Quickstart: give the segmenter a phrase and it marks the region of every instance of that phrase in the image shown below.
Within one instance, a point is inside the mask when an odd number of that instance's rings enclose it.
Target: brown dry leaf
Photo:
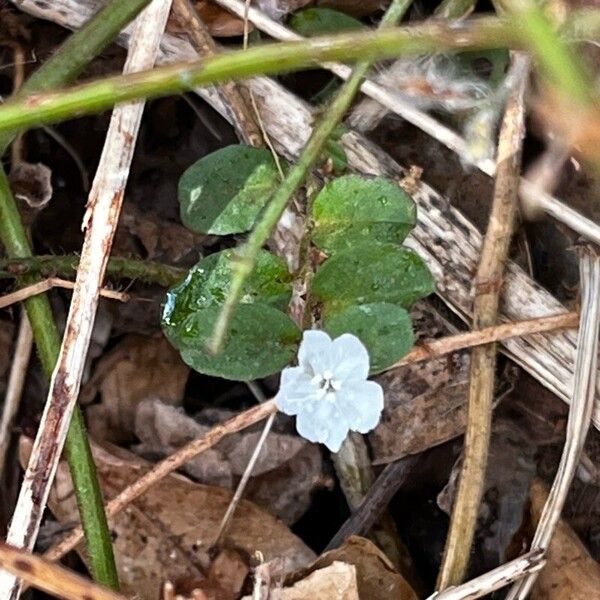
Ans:
[[[369,437],[373,450],[375,464],[391,462],[410,454],[415,454],[447,441],[463,433],[466,421],[466,403],[468,390],[469,356],[468,351],[460,351],[447,356],[395,369],[381,375],[376,380],[384,389],[385,405],[381,421]],[[416,331],[425,332],[427,340],[448,334],[449,325],[423,303],[419,303],[413,314]]]
[[[15,197],[26,202],[29,207],[37,209],[43,208],[50,200],[53,193],[53,189],[51,181],[52,177],[52,172],[49,167],[41,163],[30,163],[22,161],[16,164],[11,168],[10,175],[11,186],[14,192]]]
[[[396,571],[386,555],[367,539],[357,536],[351,536],[340,548],[327,552],[318,558],[308,569],[298,576],[304,577],[304,573],[308,572],[335,564],[339,561],[352,565],[356,568],[356,575],[360,600],[418,600],[418,596],[403,576]]]
[[[177,405],[182,402],[189,371],[177,352],[164,337],[148,337],[136,335],[128,335],[110,352],[100,359],[92,377],[84,389],[81,402],[90,402],[99,390],[102,403],[89,406],[86,411],[86,415],[90,431],[97,439],[121,443],[135,440],[133,433],[135,413],[140,402],[150,398],[158,398],[166,404]]]
[[[271,432],[268,437],[258,459],[246,491],[247,497],[291,525],[298,520],[310,505],[312,492],[326,483],[322,456],[317,446],[295,435]],[[210,428],[209,424],[200,423],[177,408],[154,399],[140,403],[135,418],[135,434],[142,443],[134,449],[145,458],[157,459],[166,456],[189,441],[205,434]],[[215,447],[187,462],[182,470],[201,483],[233,488],[244,472],[261,434],[259,429],[245,431],[229,436]],[[226,420],[232,414],[227,411],[219,411],[218,421]],[[214,421],[215,411],[211,409],[209,421]],[[203,421],[203,413],[199,413],[198,419]]]
[[[216,573],[235,571],[236,587],[243,571],[236,556],[230,554],[211,567],[208,553],[216,538],[220,522],[232,498],[231,491],[194,483],[180,475],[170,475],[160,481],[110,521],[120,579],[125,593],[134,593],[144,599],[159,599],[162,583],[170,580],[178,593],[188,593],[205,585],[212,590]],[[249,557],[260,551],[266,561],[279,557],[286,561],[287,570],[302,568],[314,559],[314,553],[281,522],[249,501],[242,500],[233,519],[231,529],[225,543],[226,548],[237,553],[237,557]],[[110,498],[143,475],[151,465],[129,452],[110,445],[103,447],[93,444],[93,452],[105,498]],[[63,460],[59,467],[48,505],[55,516],[62,524],[71,524],[77,521],[78,515],[68,467]],[[26,462],[32,443],[29,438],[21,437],[21,463]]]
[[[359,600],[360,596],[358,591],[355,567],[335,560],[330,565],[314,571],[290,587],[270,589],[268,595],[269,599],[278,600],[335,600]],[[252,600],[253,596],[246,596],[241,600]],[[261,599],[266,596],[260,595]]]
[[[600,565],[591,557],[582,543],[567,523],[561,520],[558,525],[549,548],[546,565],[539,575],[537,581],[531,593],[531,600],[588,600],[599,597],[600,591]],[[531,489],[530,496],[531,506],[530,510],[533,523],[537,525],[544,505],[548,496],[548,490],[545,484],[540,480],[534,480]]]
[[[219,6],[211,2],[201,0],[194,3],[199,15],[206,26],[210,34],[215,37],[229,37],[242,35],[244,31],[244,24],[242,20]],[[172,13],[167,24],[167,32],[175,34],[185,34],[188,30],[181,25],[176,15]],[[251,31],[255,28],[249,22],[249,30]]]

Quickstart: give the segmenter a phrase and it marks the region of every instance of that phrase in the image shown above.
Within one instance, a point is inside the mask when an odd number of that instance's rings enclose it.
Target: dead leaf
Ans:
[[[537,447],[530,437],[530,432],[512,420],[500,415],[494,420],[489,452],[488,464],[494,467],[487,469],[483,496],[479,511],[479,535],[482,539],[481,547],[477,559],[482,562],[483,568],[493,568],[504,561],[512,538],[522,525],[522,517],[527,500],[532,479],[535,475]],[[459,458],[454,466],[448,483],[438,496],[438,506],[448,514],[451,512],[463,458]]]
[[[16,198],[24,201],[30,208],[41,209],[50,201],[53,191],[51,180],[52,176],[52,172],[49,167],[41,163],[30,163],[22,161],[17,163],[11,168],[10,175],[10,182]]]
[[[236,560],[230,555],[212,567],[208,554],[215,541],[220,522],[232,498],[231,491],[194,483],[181,475],[170,475],[159,482],[115,517],[111,522],[115,553],[124,593],[133,593],[144,599],[159,599],[163,582],[172,581],[178,593],[187,594],[213,580],[220,568],[227,571]],[[314,553],[280,521],[247,500],[241,500],[224,546],[242,557],[250,557],[259,551],[267,561],[279,556],[286,561],[287,570],[302,568],[314,559]],[[92,448],[105,498],[110,498],[143,475],[151,465],[131,453],[108,444],[104,447],[94,444]],[[79,520],[68,467],[63,460],[59,466],[48,504],[55,517],[62,523],[70,524]],[[32,443],[29,438],[21,437],[21,463],[26,462]],[[235,566],[237,586],[241,577],[239,564]]]
[[[244,31],[244,25],[243,20],[215,4],[207,1],[202,0],[195,2],[195,6],[201,19],[206,26],[211,36],[218,37],[229,37],[242,35]],[[176,15],[172,13],[167,24],[167,32],[175,34],[185,34],[188,30],[179,21]],[[255,29],[253,25],[249,22],[249,31]]]
[[[82,403],[90,402],[99,390],[102,403],[89,406],[85,412],[90,431],[97,439],[120,443],[133,441],[134,419],[139,403],[150,398],[158,398],[166,404],[177,405],[182,402],[189,371],[177,352],[164,337],[148,337],[136,335],[129,335],[110,352],[100,359],[92,377],[84,389],[82,396]]]
[[[361,600],[418,600],[418,596],[403,576],[396,571],[390,561],[383,552],[368,539],[357,536],[351,536],[340,548],[327,552],[321,556],[307,569],[293,576],[294,578],[305,577],[305,573],[335,564],[339,561],[352,565],[356,568],[356,573],[359,596]]]
[[[246,497],[290,524],[298,520],[309,507],[313,491],[327,483],[322,457],[318,447],[297,436],[271,431],[261,452],[246,490]],[[162,458],[191,440],[204,435],[214,421],[215,410],[202,411],[197,418],[202,422],[205,411],[211,417],[204,423],[200,423],[177,408],[154,399],[143,402],[139,405],[135,418],[135,433],[142,443],[135,448],[136,452],[150,459]],[[192,459],[182,468],[186,473],[201,483],[217,485],[231,489],[235,486],[244,472],[261,434],[261,428],[245,431],[229,436],[216,446]],[[219,411],[217,420],[222,421],[231,416],[230,411]]]
[[[600,565],[589,554],[585,547],[577,536],[565,521],[561,520],[557,527],[548,551],[546,565],[539,574],[536,584],[531,593],[531,600],[588,600],[598,597],[600,588]],[[530,496],[531,506],[530,510],[533,523],[537,525],[548,496],[548,490],[545,484],[537,478],[532,484]]]
[[[274,600],[318,600],[360,600],[356,578],[356,570],[354,566],[337,561],[333,561],[330,565],[314,571],[307,576],[290,587],[270,590],[268,597]],[[253,596],[246,596],[241,600],[253,600]]]

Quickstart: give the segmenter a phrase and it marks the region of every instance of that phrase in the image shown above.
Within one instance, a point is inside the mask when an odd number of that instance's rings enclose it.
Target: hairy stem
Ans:
[[[52,276],[71,278],[77,270],[79,262],[79,257],[75,255],[39,255],[25,258],[0,258],[0,279],[14,278],[29,274],[33,272],[43,277]],[[167,287],[175,284],[186,275],[188,270],[151,261],[136,258],[116,257],[109,257],[107,268],[107,275],[113,277],[139,280],[148,283],[155,283]]]

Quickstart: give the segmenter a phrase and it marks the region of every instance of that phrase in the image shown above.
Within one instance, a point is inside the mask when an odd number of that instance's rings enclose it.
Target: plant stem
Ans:
[[[175,284],[186,275],[188,270],[152,261],[148,261],[136,258],[116,257],[110,257],[108,261],[107,274],[113,277],[139,280],[148,283],[155,283],[167,287]],[[71,278],[78,268],[79,257],[75,255],[60,256],[56,255],[43,255],[14,259],[0,258],[0,278],[16,278],[33,272],[42,276],[58,276],[66,278]]]
[[[524,97],[529,71],[529,57],[518,53],[514,55],[512,70],[515,76],[516,85],[508,101],[500,133],[498,146],[497,171],[492,208],[475,280],[475,297],[473,307],[473,330],[483,329],[496,324],[505,265],[518,208],[518,193],[522,143],[525,130],[525,116]],[[464,459],[452,512],[449,531],[437,586],[438,591],[461,583],[467,570],[484,485],[491,432],[491,421],[496,361],[496,343],[476,346],[471,354],[467,424],[464,443]]]
[[[65,444],[65,449],[69,464],[87,545],[91,571],[96,580],[112,588],[118,588],[118,580],[102,496],[81,413],[78,408],[74,413]],[[91,60],[117,36],[120,31],[148,4],[150,0],[132,0],[128,2],[112,0],[77,33],[72,35],[51,58],[22,87],[17,98],[26,96],[36,90],[46,90],[72,81]],[[31,324],[36,345],[46,377],[51,377],[60,348],[60,338],[47,296],[40,295],[27,299],[24,304]],[[0,164],[0,237],[10,258],[28,258],[32,256],[31,247],[4,170]],[[7,129],[0,138],[0,154],[7,148],[13,134]],[[32,273],[22,278],[22,284],[33,283],[38,278]],[[10,597],[18,597],[18,588],[12,588]]]
[[[229,323],[241,298],[245,281],[254,268],[257,256],[263,246],[267,241],[293,194],[304,181],[308,172],[314,164],[326,143],[346,112],[359,89],[364,78],[373,63],[374,59],[368,58],[357,63],[350,77],[342,86],[320,120],[315,126],[307,143],[294,166],[290,169],[282,183],[274,193],[262,216],[255,226],[247,241],[239,250],[239,259],[234,264],[231,285],[226,299],[216,321],[210,345],[211,350],[216,353],[220,350],[223,344]],[[397,22],[413,0],[394,0],[381,20],[380,29],[387,28]]]
[[[429,22],[419,25],[361,33],[357,32],[294,42],[274,43],[246,50],[228,52],[189,63],[164,66],[138,73],[109,77],[64,90],[57,90],[8,101],[0,109],[0,131],[33,126],[104,110],[119,102],[183,92],[193,88],[258,74],[276,73],[328,61],[360,59],[374,60],[381,57],[391,57],[401,54],[417,54],[446,49],[481,49],[507,46],[522,47],[521,24],[515,21],[493,17],[483,17],[459,23]]]
[[[472,13],[475,7],[476,0],[443,0],[438,6],[435,11],[435,18],[451,19],[456,19],[465,17]]]

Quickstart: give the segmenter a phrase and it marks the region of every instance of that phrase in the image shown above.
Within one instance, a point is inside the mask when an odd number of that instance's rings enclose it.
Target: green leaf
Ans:
[[[326,314],[332,314],[347,306],[380,302],[392,303],[407,308],[415,301],[432,293],[435,287],[433,277],[423,260],[412,250],[387,243],[365,242],[350,249],[339,252],[327,260],[317,271],[313,281],[312,294],[323,303]]]
[[[342,12],[336,10],[325,8],[309,8],[297,12],[291,16],[288,22],[289,27],[304,37],[309,37],[348,30],[358,29],[364,27],[363,23],[356,19]]]
[[[180,204],[181,219],[185,226],[194,231],[202,233],[221,235],[244,232],[251,229],[257,217],[279,182],[279,175],[271,153],[266,148],[255,148],[244,145],[231,145],[203,157],[186,170],[179,181],[178,193]]]
[[[410,196],[396,183],[383,177],[368,178],[355,175],[347,175],[333,180],[324,187],[314,200],[313,213],[315,223],[312,237],[315,244],[327,253],[332,253],[350,248],[369,239],[385,242],[401,243],[416,223],[416,206]]]
[[[404,308],[388,303],[372,303],[349,307],[339,312],[332,314],[326,319],[324,325],[326,330],[333,338],[345,333],[351,333],[357,336],[365,345],[369,352],[371,373],[377,373],[391,366],[401,358],[413,347],[414,337],[410,315]]]
[[[243,381],[264,377],[278,372],[295,357],[301,336],[301,332],[289,316],[279,310],[263,304],[243,304],[237,308],[232,320],[230,329],[222,351],[214,356],[206,347],[212,335],[215,323],[220,311],[220,306],[208,306],[189,315],[176,330],[166,329],[167,336],[173,345],[179,349],[184,362],[194,369],[202,373],[227,379]]]
[[[210,306],[222,304],[228,292],[232,274],[232,262],[237,257],[234,249],[228,249],[205,257],[190,270],[184,280],[168,290],[162,316],[163,326],[169,329],[177,328],[190,314]],[[242,303],[262,302],[285,311],[291,297],[292,278],[284,261],[266,250],[261,250],[257,258],[256,266],[246,283]]]

